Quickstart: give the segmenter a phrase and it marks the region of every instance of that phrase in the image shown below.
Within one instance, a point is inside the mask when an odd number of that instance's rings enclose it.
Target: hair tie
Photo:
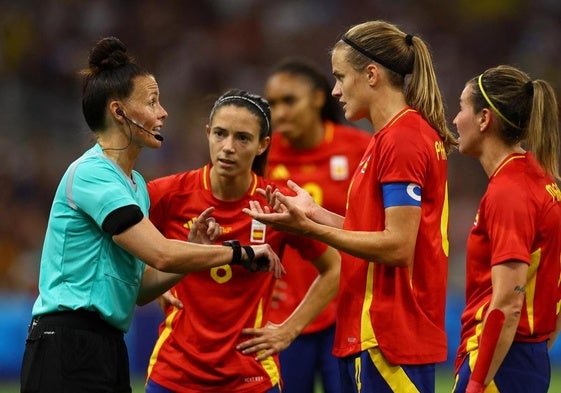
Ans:
[[[410,34],[408,34],[405,36],[405,40],[408,46],[411,46],[413,43],[413,38],[414,36]]]
[[[382,60],[378,57],[368,51],[353,41],[345,36],[342,36],[341,40],[363,55],[371,60],[376,62],[380,64],[390,70],[404,76],[412,72],[404,69],[404,67],[400,67],[396,65],[392,65],[387,62]]]
[[[531,80],[524,85],[524,88],[527,94],[531,97],[533,97],[534,93],[534,88],[533,81]]]
[[[481,92],[485,100],[491,108],[501,119],[514,128],[515,128],[519,130],[523,129],[521,127],[516,125],[505,117],[492,102],[484,90],[482,80],[483,74],[480,74],[478,78],[478,85]]]

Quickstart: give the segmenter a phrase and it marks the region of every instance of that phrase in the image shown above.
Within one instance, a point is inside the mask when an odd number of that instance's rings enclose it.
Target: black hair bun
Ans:
[[[89,61],[90,68],[101,70],[104,70],[117,68],[132,62],[132,58],[126,54],[127,48],[117,37],[106,37],[97,42],[90,52]]]

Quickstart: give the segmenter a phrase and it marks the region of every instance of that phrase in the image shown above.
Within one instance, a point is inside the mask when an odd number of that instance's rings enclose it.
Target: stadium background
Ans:
[[[554,0],[384,0],[164,0],[156,1],[0,0],[0,388],[17,378],[31,306],[36,294],[38,263],[52,195],[66,166],[91,144],[91,136],[82,118],[80,98],[81,94],[77,71],[87,65],[87,51],[102,36],[114,35],[122,39],[139,61],[156,75],[162,94],[162,102],[169,114],[163,131],[166,141],[160,150],[143,152],[136,166],[147,179],[200,166],[208,160],[204,128],[211,103],[225,88],[236,87],[260,93],[270,67],[284,56],[308,56],[330,75],[329,48],[349,26],[370,19],[385,19],[400,26],[404,31],[421,36],[431,47],[450,123],[458,109],[458,98],[465,81],[488,67],[505,63],[521,67],[533,77],[550,81],[561,99],[561,52],[558,47],[561,36],[561,2]],[[458,339],[459,315],[463,306],[465,240],[487,181],[477,161],[454,152],[449,158],[450,216],[450,266],[447,323],[450,352],[445,368],[451,365]],[[133,375],[141,377],[156,336],[156,327],[162,313],[152,303],[137,310],[131,331],[127,334]],[[552,354],[553,374],[561,375],[561,344],[557,343]],[[369,125],[364,122],[356,124],[369,131]]]

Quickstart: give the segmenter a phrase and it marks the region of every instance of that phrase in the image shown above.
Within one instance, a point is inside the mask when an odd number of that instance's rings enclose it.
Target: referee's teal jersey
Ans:
[[[39,295],[31,311],[34,317],[53,312],[81,309],[98,312],[102,319],[125,333],[130,326],[145,264],[114,243],[110,235],[102,230],[101,226],[108,214],[121,207],[129,205],[138,205],[146,217],[148,213],[149,200],[144,179],[138,172],[133,171],[132,178],[126,175],[119,166],[103,154],[100,145],[96,144],[70,165],[60,182],[53,201],[41,258],[39,282]]]

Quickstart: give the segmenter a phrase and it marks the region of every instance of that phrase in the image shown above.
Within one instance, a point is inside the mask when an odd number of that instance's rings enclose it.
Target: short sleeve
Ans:
[[[139,205],[132,195],[133,191],[125,176],[115,168],[102,160],[92,160],[79,163],[76,167],[74,171],[69,174],[67,189],[67,196],[71,202],[77,208],[83,211],[88,215],[93,218],[100,228],[108,214],[121,207],[129,205]]]
[[[393,129],[382,135],[380,140],[377,154],[379,155],[377,172],[378,174],[378,181],[383,184],[388,183],[401,182],[414,183],[424,188],[429,165],[429,158],[420,137],[420,132],[412,128],[403,128]],[[406,144],[403,142],[404,138],[408,139]]]
[[[536,227],[534,212],[530,211],[531,205],[528,200],[527,190],[520,187],[495,187],[491,188],[485,199],[485,212],[491,248],[491,265],[504,262],[508,260],[519,260],[530,264],[530,255]]]

